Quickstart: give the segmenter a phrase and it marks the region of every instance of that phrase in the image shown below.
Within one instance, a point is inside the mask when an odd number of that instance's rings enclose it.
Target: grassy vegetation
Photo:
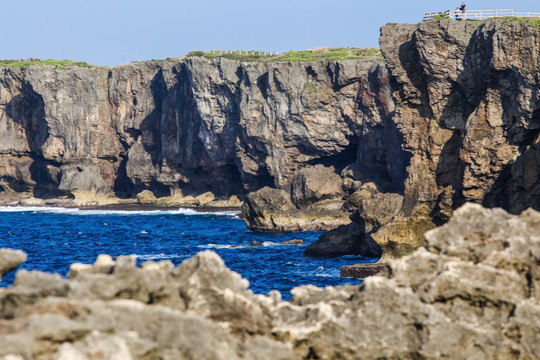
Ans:
[[[498,18],[493,18],[504,23],[511,22],[527,22],[531,23],[534,28],[538,28],[540,25],[540,18],[536,17],[502,17]]]
[[[240,53],[239,51],[233,53],[221,54],[214,52],[192,51],[185,56],[190,57],[196,56],[210,59],[217,58],[224,58],[242,61],[265,62],[284,62],[288,61],[295,62],[307,62],[321,60],[337,61],[342,60],[354,60],[370,58],[376,58],[383,59],[379,49],[373,48],[330,48],[322,47],[311,50],[291,51],[275,55],[266,55],[262,52],[250,51]]]
[[[306,84],[306,88],[309,94],[316,94],[320,93],[320,91],[313,82],[309,81]]]
[[[441,14],[437,14],[433,16],[432,19],[437,20],[449,20],[447,21],[451,20],[448,16]]]
[[[37,59],[29,59],[25,60],[0,60],[0,66],[7,67],[19,67],[38,66],[42,66],[46,65],[53,66],[56,68],[62,69],[68,67],[82,67],[86,68],[95,67],[94,65],[91,65],[85,62],[77,62],[70,60],[59,60],[49,59],[45,60]]]

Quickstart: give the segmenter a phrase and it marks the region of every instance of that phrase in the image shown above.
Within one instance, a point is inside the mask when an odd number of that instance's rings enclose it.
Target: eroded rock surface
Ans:
[[[124,256],[114,260],[102,254],[93,265],[73,264],[67,280],[57,275],[20,270],[13,286],[0,290],[0,359],[145,359],[152,358],[175,359],[338,359],[423,358],[530,359],[540,356],[540,213],[528,210],[519,216],[511,215],[500,209],[489,210],[473,204],[465,204],[446,225],[427,233],[425,245],[410,255],[390,262],[380,275],[366,279],[362,285],[319,288],[310,285],[292,289],[293,299],[289,302],[282,301],[280,293],[272,290],[267,296],[252,294],[247,281],[228,269],[215,253],[208,251],[200,253],[175,268],[170,261],[144,263],[141,267],[135,267],[135,257]]]
[[[30,193],[36,197],[78,197],[84,200],[88,195],[134,197],[143,190],[151,190],[156,197],[198,195],[211,191],[218,198],[244,194],[268,185],[278,188],[288,188],[294,172],[308,164],[331,162],[340,168],[355,162],[357,153],[380,158],[386,163],[387,150],[380,146],[375,150],[369,145],[378,143],[364,134],[383,139],[387,130],[381,126],[392,109],[386,69],[380,60],[372,59],[358,61],[297,63],[249,63],[223,59],[210,60],[190,56],[178,62],[159,61],[136,63],[111,69],[70,67],[62,69],[46,66],[0,69],[0,151],[0,189],[17,193]],[[365,151],[357,148],[364,141]]]
[[[420,202],[436,204],[435,208],[456,207],[466,201],[475,201],[490,207],[500,206],[516,214],[531,206],[540,211],[538,192],[538,129],[540,125],[540,29],[527,22],[492,20],[482,22],[433,21],[412,25],[389,25],[382,28],[380,42],[383,55],[390,73],[392,93],[396,106],[393,120],[403,136],[405,149],[412,157],[407,171],[409,175],[405,182],[405,214]]]
[[[363,185],[355,181],[355,176],[362,180],[367,173],[359,155],[357,164],[346,168],[343,174],[345,189],[353,193],[345,203],[348,211],[359,209],[352,220],[365,226],[370,235],[383,249],[386,257],[403,256],[421,245],[425,231],[446,222],[456,208],[468,201],[480,203],[488,207],[501,207],[513,213],[518,213],[529,207],[540,210],[538,171],[540,162],[538,146],[540,142],[540,29],[527,22],[493,19],[481,22],[461,21],[433,21],[417,24],[389,24],[381,29],[380,45],[389,73],[389,81],[395,106],[391,119],[402,142],[405,155],[396,156],[396,163],[407,163],[402,178],[391,188],[379,177],[368,180],[376,184],[386,200],[378,195],[366,200],[367,191],[359,192]],[[398,206],[398,195],[403,195],[402,205]],[[400,142],[394,138],[388,137],[385,141]],[[399,206],[397,213],[386,211]]]
[[[348,213],[341,210],[344,193],[342,187],[342,179],[330,168],[319,165],[304,168],[295,173],[290,192],[285,190],[266,187],[247,195],[242,211],[248,227],[253,230],[264,231],[327,231],[351,222]]]

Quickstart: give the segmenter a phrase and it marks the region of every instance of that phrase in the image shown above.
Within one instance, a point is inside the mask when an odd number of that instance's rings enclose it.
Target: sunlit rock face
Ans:
[[[156,196],[197,195],[210,191],[217,196],[242,195],[266,186],[288,188],[294,172],[302,167],[319,163],[335,166],[339,170],[361,158],[384,177],[397,177],[388,160],[392,149],[385,149],[384,137],[396,130],[386,125],[393,110],[386,69],[381,61],[374,59],[334,62],[323,61],[308,63],[248,63],[222,59],[210,60],[192,57],[176,62],[143,62],[109,69],[72,67],[57,69],[51,66],[35,66],[23,68],[2,68],[0,74],[0,174],[4,191],[31,192],[37,197],[102,195],[133,196],[144,190],[151,190]]]
[[[393,119],[404,138],[404,148],[411,156],[405,187],[404,213],[411,213],[420,202],[430,203],[433,209],[456,207],[466,201],[475,201],[490,207],[501,206],[515,214],[529,207],[540,209],[538,170],[540,155],[538,148],[540,120],[540,29],[530,23],[492,19],[487,21],[433,21],[412,25],[387,25],[382,28],[380,42],[383,55],[390,73],[390,82],[396,107]]]

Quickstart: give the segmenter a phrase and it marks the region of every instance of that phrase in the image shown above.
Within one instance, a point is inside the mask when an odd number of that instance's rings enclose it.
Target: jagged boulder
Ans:
[[[199,195],[194,199],[196,200],[198,205],[200,206],[204,206],[214,201],[215,197],[213,193],[211,192],[206,192],[204,193]]]
[[[136,197],[138,202],[141,204],[147,204],[145,205],[151,204],[155,204],[157,200],[157,199],[153,192],[149,190],[144,190],[139,193],[138,193]]]
[[[324,231],[334,229],[341,225],[351,223],[347,213],[335,208],[315,207],[311,207],[303,209],[298,209],[291,201],[288,193],[283,190],[266,187],[255,192],[248,194],[242,208],[242,212],[248,227],[253,230],[264,231]]]
[[[275,218],[283,214],[291,214],[295,207],[290,200],[289,195],[283,190],[265,187],[257,191],[249,194],[248,194],[242,208],[242,212],[249,228],[255,230],[273,229],[276,223]]]
[[[330,168],[320,165],[309,167],[305,167],[296,172],[291,183],[291,201],[299,208],[305,208],[318,202],[328,200],[341,200],[344,194],[342,187],[342,178]]]
[[[353,220],[364,223],[368,232],[374,229],[376,229],[389,223],[401,210],[403,202],[403,195],[392,193],[377,193],[372,196],[362,200],[359,204],[358,209],[353,216]],[[419,234],[421,237],[423,234]]]
[[[81,166],[69,165],[63,166],[61,169],[61,180],[58,189],[70,192],[76,192],[84,194],[101,195],[110,195],[112,192],[112,186],[105,181],[100,173],[100,169],[97,165],[91,164],[79,165]]]
[[[13,270],[26,261],[27,255],[23,251],[3,248],[4,249],[0,249],[0,281],[2,276]]]
[[[332,258],[347,255],[359,255],[371,258],[379,258],[382,254],[382,249],[365,231],[364,227],[356,223],[352,223],[348,225],[343,225],[320,236],[318,240],[309,245],[304,252],[304,256],[314,258]]]

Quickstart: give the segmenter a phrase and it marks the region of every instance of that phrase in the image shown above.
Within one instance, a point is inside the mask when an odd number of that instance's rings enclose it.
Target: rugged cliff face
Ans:
[[[209,190],[218,195],[242,194],[266,186],[287,188],[295,170],[307,164],[331,164],[339,169],[362,158],[385,178],[397,178],[400,171],[387,159],[398,150],[386,149],[382,139],[395,129],[387,128],[388,114],[393,111],[385,66],[377,60],[301,63],[244,63],[223,59],[188,58],[178,63],[160,62],[137,63],[112,69],[92,68],[56,69],[52,67],[0,68],[0,173],[3,188],[18,191],[31,191],[37,196],[100,194],[130,197],[148,188],[157,195],[184,194],[199,194]]]
[[[410,214],[418,203],[430,203],[430,208],[455,207],[466,201],[476,201],[490,207],[500,206],[516,214],[528,207],[540,209],[538,172],[540,157],[538,146],[540,123],[540,30],[527,22],[507,22],[495,19],[483,22],[432,21],[415,25],[390,25],[382,28],[380,41],[383,54],[390,74],[393,97],[396,102],[394,121],[404,137],[405,150],[412,155],[405,184],[404,214]]]
[[[346,205],[355,213],[351,218],[355,223],[326,235],[308,248],[305,255],[324,256],[318,249],[332,248],[335,254],[343,255],[350,252],[351,244],[368,243],[374,240],[383,248],[383,257],[396,257],[410,252],[421,245],[426,231],[448,220],[453,210],[465,202],[477,202],[489,207],[502,207],[513,213],[518,213],[529,207],[540,209],[539,182],[540,154],[540,30],[529,23],[495,19],[487,21],[433,21],[411,25],[387,25],[381,29],[381,48],[389,73],[390,85],[395,106],[392,122],[398,130],[408,162],[403,177],[402,190],[403,199],[397,210],[390,194],[380,195],[361,189],[347,200]],[[396,143],[395,139],[386,138],[386,142]]]

